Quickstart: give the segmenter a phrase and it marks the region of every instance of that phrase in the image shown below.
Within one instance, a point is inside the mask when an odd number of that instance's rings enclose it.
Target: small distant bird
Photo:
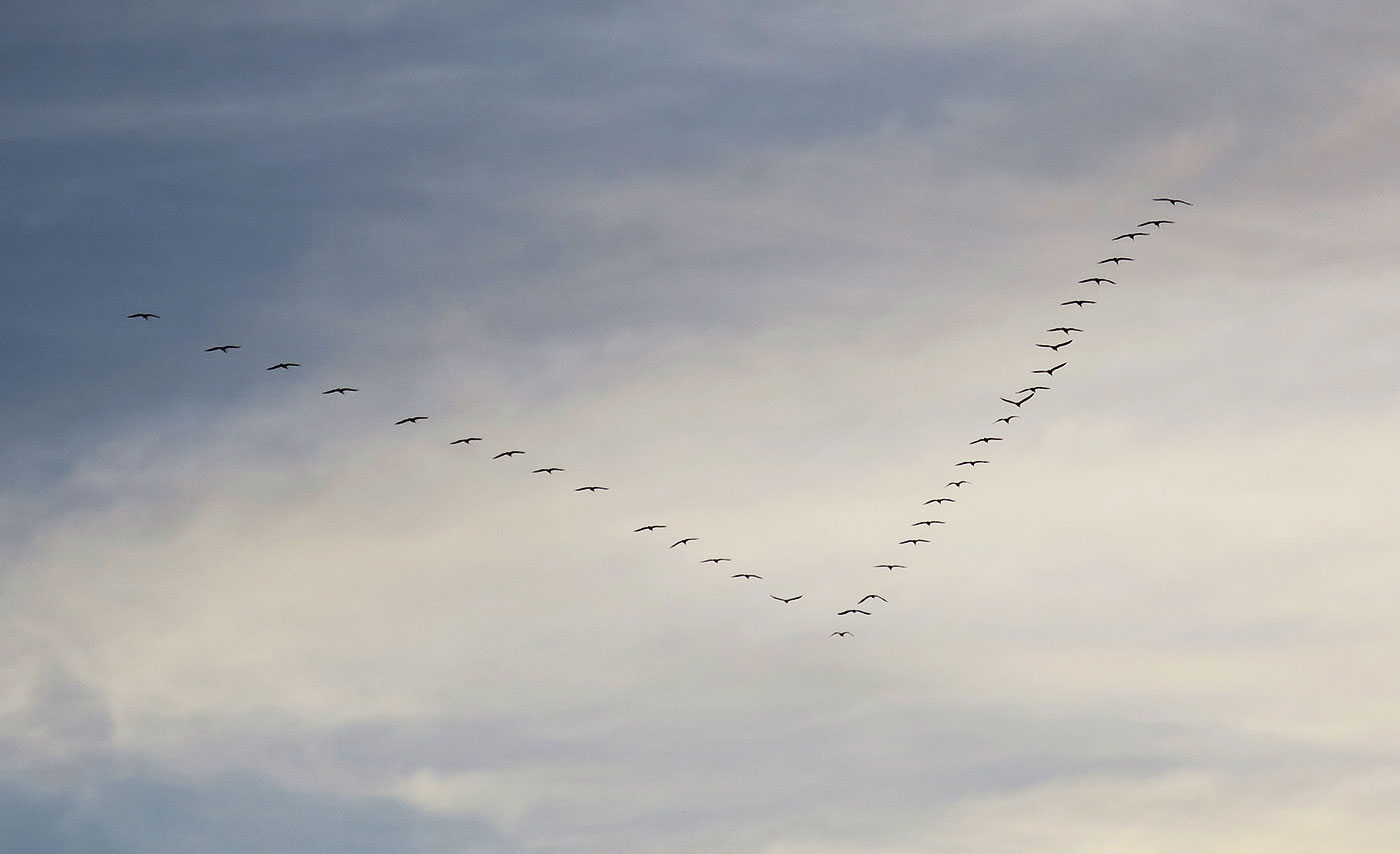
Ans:
[[[1165,224],[1172,224],[1174,221],[1160,219],[1158,220],[1152,220],[1141,223],[1139,223],[1136,227],[1140,228],[1150,226],[1160,227]]]
[[[1070,339],[1056,344],[1051,344],[1037,343],[1035,346],[1042,348],[1050,349],[1056,352],[1063,347],[1073,343],[1074,339]]]
[[[1134,241],[1137,236],[1148,236],[1149,233],[1145,232],[1129,232],[1117,236],[1111,239],[1114,241],[1127,238]]]
[[[1097,264],[1114,263],[1116,267],[1122,262],[1129,262],[1135,260],[1134,258],[1123,256],[1116,256],[1100,260]]]
[[[965,466],[974,467],[979,464],[986,464],[990,462],[986,460],[966,460],[954,464],[957,466]]]
[[[129,319],[140,319],[147,320],[160,318],[160,316],[152,313],[144,312],[134,313],[126,316]]]
[[[899,542],[900,545],[907,544],[916,545],[930,542],[930,540],[918,538],[907,539]]]
[[[900,568],[908,568],[903,565],[891,564],[880,564],[875,566],[875,568],[885,568],[892,571],[893,569]]]
[[[693,537],[688,537],[679,540],[675,542],[667,548],[672,548],[688,544],[688,543],[696,541],[699,538]]]
[[[926,505],[931,504],[956,503],[956,499],[944,497],[931,499],[923,503]]]
[[[1061,332],[1065,334],[1069,334],[1073,332],[1083,332],[1084,330],[1077,328],[1062,326],[1060,327],[1052,328],[1045,331],[1050,332]]]
[[[1092,305],[1097,303],[1093,300],[1077,299],[1063,302],[1059,305],[1064,306],[1070,306],[1083,307],[1087,305]]]
[[[1041,386],[1033,386],[1031,387],[1027,387],[1017,392],[1018,393],[1034,393],[1043,390],[1049,390],[1051,387]]]
[[[1002,437],[982,437],[969,443],[971,445],[982,443],[988,443],[996,441],[1002,441]]]
[[[282,362],[266,368],[267,371],[278,370],[288,370],[293,367],[299,367],[300,363],[294,363]]]
[[[517,455],[521,455],[525,453],[523,450],[512,450],[503,452],[493,456],[492,460],[496,459],[507,458]]]
[[[704,563],[713,563],[718,564],[724,562],[731,562],[732,559],[721,557],[716,558],[703,559],[699,562]]]
[[[1181,205],[1192,206],[1192,203],[1179,199],[1163,197],[1151,199],[1154,201],[1165,202],[1171,204],[1172,206]]]
[[[1013,420],[1018,418],[1021,416],[1014,415],[1010,415],[1002,418],[998,418],[995,423],[1001,423],[1008,424]]]
[[[831,633],[830,637],[847,637],[852,636],[852,633],[848,631],[837,631]]]
[[[1056,371],[1066,366],[1068,362],[1063,362],[1047,369],[1041,369],[1033,370],[1032,373],[1045,374],[1052,377]]]
[[[648,532],[668,527],[667,525],[661,524],[649,524],[634,530],[634,532]]]
[[[1011,404],[1019,408],[1034,396],[1034,392],[1019,400],[1013,400],[1003,397],[999,399],[1010,404]]]
[[[801,595],[785,598],[770,594],[770,597],[785,604],[791,603],[803,597]]]
[[[966,480],[960,480],[958,481],[950,482],[945,486],[952,487],[962,487],[970,482]]]
[[[607,491],[608,487],[598,486],[585,486],[574,489],[574,491],[586,491],[590,492],[603,491]]]
[[[744,579],[750,579],[761,580],[762,577],[755,574],[745,573],[741,573],[730,576],[731,578]]]
[[[423,420],[427,420],[428,416],[411,416],[394,422],[395,426],[406,424],[415,424]]]
[[[1118,284],[1113,280],[1100,277],[1091,277],[1076,282],[1081,284],[1086,283],[1094,283],[1097,285],[1107,284],[1114,285]]]
[[[467,437],[451,441],[449,445],[464,444],[469,444],[475,441],[482,441],[482,437]]]
[[[847,609],[837,613],[837,615],[840,616],[851,614],[860,614],[869,616],[872,613],[861,609]]]
[[[861,599],[857,604],[862,604],[871,599],[877,599],[888,604],[888,600],[883,596],[876,594],[868,594]]]
[[[324,395],[333,393],[343,395],[350,393],[358,392],[360,389],[347,387],[337,387],[321,392]]]
[[[532,473],[539,473],[552,474],[552,473],[564,471],[564,469],[560,467],[546,467],[533,470]]]
[[[221,352],[225,354],[234,349],[240,349],[242,345],[220,345],[204,349],[204,352]]]
[[[913,527],[922,526],[930,527],[935,524],[946,524],[946,522],[939,520],[926,520],[918,522],[912,524]],[[946,499],[944,500],[952,501],[952,499]]]

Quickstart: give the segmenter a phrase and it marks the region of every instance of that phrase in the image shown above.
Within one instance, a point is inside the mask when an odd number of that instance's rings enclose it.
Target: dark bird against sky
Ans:
[[[1034,373],[1045,374],[1049,376],[1053,376],[1055,372],[1067,365],[1067,362],[1063,362],[1047,369],[1038,369],[1031,371]]]
[[[415,424],[423,420],[427,420],[428,416],[412,416],[410,417],[404,418],[394,422],[395,426],[406,424]]]
[[[160,316],[152,313],[144,312],[139,312],[127,315],[127,319],[141,319],[146,320],[155,319],[159,319]]]
[[[532,473],[541,473],[550,474],[564,471],[564,468],[551,466],[532,470]]]
[[[288,370],[293,367],[300,367],[299,363],[282,362],[264,369],[268,371],[277,370]]]
[[[667,525],[661,524],[650,524],[637,528],[639,529],[634,529],[634,532],[650,532],[668,527]]]
[[[1130,262],[1136,260],[1132,258],[1124,256],[1116,256],[1100,260],[1097,264],[1112,263],[1116,266],[1124,262]]]
[[[358,392],[360,389],[348,387],[335,387],[337,388],[328,389],[320,393],[324,395],[329,394],[336,394],[343,395],[350,393]]]
[[[227,353],[232,350],[241,348],[241,345],[220,345],[204,349],[204,352],[218,352]]]
[[[450,442],[449,445],[464,444],[469,444],[476,441],[482,441],[482,437],[465,437]]]
[[[1180,199],[1165,197],[1160,197],[1158,198],[1154,198],[1153,201],[1164,202],[1171,204],[1172,206],[1181,205],[1192,206],[1192,203]]]
[[[516,455],[521,455],[525,453],[523,450],[510,450],[495,455],[492,459],[510,458]]]
[[[673,548],[687,544],[695,541],[699,538],[693,537],[686,537],[675,542],[667,548]]]
[[[770,598],[771,598],[786,604],[796,601],[802,598],[802,595],[799,595],[785,598],[770,594]]]
[[[599,491],[607,491],[609,488],[602,486],[583,486],[575,489],[574,491],[586,491],[591,493]]]
[[[1069,306],[1084,307],[1084,306],[1096,304],[1095,300],[1077,299],[1063,302],[1059,305],[1064,306]]]

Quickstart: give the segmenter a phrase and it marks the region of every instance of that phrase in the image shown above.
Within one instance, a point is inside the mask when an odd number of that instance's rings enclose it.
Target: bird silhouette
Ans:
[[[1070,339],[1056,344],[1050,344],[1038,343],[1034,346],[1041,348],[1050,349],[1056,352],[1063,347],[1073,343],[1074,339]]]
[[[321,392],[323,395],[335,393],[343,396],[348,393],[358,392],[360,389],[347,387],[337,387]]]
[[[932,504],[955,503],[956,499],[945,497],[938,498],[932,499],[924,502],[924,505]]]
[[[909,544],[917,546],[919,544],[931,542],[930,540],[918,538],[911,538],[899,542],[900,545]]]
[[[667,525],[661,524],[649,524],[634,530],[634,532],[649,532],[668,527]]]
[[[1175,221],[1160,219],[1156,220],[1152,220],[1141,223],[1139,223],[1136,227],[1140,228],[1150,226],[1160,227],[1165,224],[1171,224]]]
[[[983,444],[1003,440],[1001,437],[982,437],[972,441],[968,444],[973,445],[981,443]]]
[[[986,460],[966,460],[954,464],[957,466],[965,466],[974,467],[979,464],[986,464],[991,461]]]
[[[293,367],[299,367],[300,363],[294,363],[282,362],[266,368],[267,371],[278,370],[288,370]]]
[[[1033,370],[1032,373],[1045,374],[1052,377],[1056,371],[1066,366],[1068,362],[1063,362],[1047,369],[1041,369]]]
[[[449,445],[464,444],[469,444],[475,441],[482,441],[482,437],[467,437],[451,441]]]
[[[423,420],[427,420],[428,416],[411,416],[394,422],[395,426],[406,424],[415,424]]]
[[[598,491],[607,491],[608,487],[598,486],[585,486],[574,489],[574,491],[587,491],[591,493]]]
[[[1125,239],[1135,240],[1136,236],[1148,236],[1149,233],[1145,232],[1131,232],[1127,233],[1121,234],[1111,239],[1114,241]]]
[[[872,613],[861,609],[856,609],[848,609],[838,612],[837,615],[840,616],[851,614],[860,614],[869,616]]]
[[[849,631],[836,631],[831,633],[830,637],[849,637],[853,634]]]
[[[140,319],[147,320],[160,318],[160,316],[156,314],[145,312],[132,313],[134,314],[127,315],[127,319]]]
[[[1057,327],[1045,330],[1049,332],[1060,332],[1068,335],[1069,334],[1075,332],[1083,332],[1084,330],[1078,328],[1063,326]]]
[[[1081,284],[1086,283],[1093,283],[1097,285],[1107,284],[1114,285],[1118,284],[1113,280],[1100,277],[1090,277],[1076,282]]]
[[[512,450],[496,454],[492,459],[510,458],[516,455],[521,455],[525,453],[523,450]]]
[[[1016,393],[1033,393],[1043,390],[1050,390],[1050,387],[1044,386],[1033,386],[1024,388]]]
[[[1064,306],[1070,306],[1083,307],[1087,305],[1091,305],[1096,304],[1096,300],[1076,299],[1063,302],[1059,305]]]
[[[1116,256],[1108,258],[1099,261],[1098,264],[1113,263],[1117,266],[1123,262],[1129,262],[1135,260],[1134,258],[1123,256]]]
[[[879,564],[874,566],[877,568],[885,568],[892,571],[893,569],[900,568],[908,568],[903,565],[893,564]]]
[[[1158,197],[1151,200],[1156,201],[1169,203],[1173,206],[1180,205],[1192,206],[1192,203],[1179,199],[1164,197]]]
[[[888,604],[888,600],[884,597],[878,594],[868,594],[859,600],[858,604],[862,604],[871,599],[877,599]]]
[[[790,603],[802,598],[802,595],[785,598],[770,594],[770,598],[771,598],[786,604]]]
[[[693,537],[686,537],[675,542],[667,548],[673,548],[684,545],[697,540],[699,538]]]
[[[995,423],[999,423],[1008,424],[1013,420],[1018,418],[1021,416],[1014,415],[1010,415],[1000,418],[996,419]]]
[[[533,470],[532,473],[540,473],[551,474],[556,472],[560,472],[566,470],[561,467],[554,467],[546,467]]]
[[[713,563],[718,564],[724,562],[730,562],[733,560],[728,558],[722,557],[712,558],[704,559],[699,562],[704,563]]]
[[[220,345],[204,349],[204,352],[221,352],[226,354],[230,351],[236,349],[240,349],[242,345]]]
[[[731,575],[731,578],[761,580],[762,577],[755,574],[745,573],[741,573],[739,574]]]
[[[999,399],[1013,405],[1019,408],[1034,396],[1034,392],[1019,400],[1013,400],[1003,397]]]
[[[925,520],[911,524],[914,527],[921,526],[930,527],[936,524],[946,524],[946,522],[939,520]],[[945,499],[950,501],[953,499]]]
[[[958,481],[950,482],[945,486],[950,487],[962,487],[970,482],[966,480],[960,480]]]

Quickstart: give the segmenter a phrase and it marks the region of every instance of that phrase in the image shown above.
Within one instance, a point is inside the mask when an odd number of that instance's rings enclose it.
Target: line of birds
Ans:
[[[1040,392],[1049,390],[1050,386],[1032,385],[1020,389],[1011,396],[1000,396],[1001,401],[1016,408],[1016,413],[997,418],[994,423],[1007,426],[1020,417],[1019,410]],[[1066,336],[1064,341],[1034,344],[1038,347],[1057,353],[1077,340],[1072,335],[1085,332],[1082,328],[1062,324],[1046,330]],[[667,524],[649,523],[631,530],[637,534],[650,534],[670,528]],[[321,395],[347,395],[361,392],[357,387],[337,386],[321,391]],[[1083,308],[1097,304],[1097,300],[1076,298],[1060,302],[1061,307]],[[990,464],[991,460],[977,458],[958,461],[953,467],[975,470],[977,466]],[[911,527],[922,527],[930,531],[948,523],[941,519],[923,519],[912,523]],[[221,344],[205,348],[204,352],[226,354],[243,348],[238,344]],[[862,607],[850,607],[836,612],[836,616],[872,616],[873,612]],[[918,547],[933,542],[925,537],[907,537],[896,542],[900,546]],[[393,426],[414,425],[429,419],[428,415],[412,415],[394,421]],[[509,459],[527,454],[523,449],[507,449],[492,455],[491,460]],[[550,476],[567,470],[563,466],[550,465],[532,469],[530,473]],[[302,366],[299,362],[283,361],[266,367],[265,371],[288,371]],[[1112,237],[1111,242],[1150,236],[1152,232],[1133,230]],[[988,435],[975,438],[968,444],[989,446],[993,443],[1005,441],[1005,437]],[[784,605],[790,605],[804,598],[803,594],[781,596],[770,592],[770,598]],[[1118,285],[1115,280],[1097,276],[1080,279],[1077,284]],[[700,540],[698,536],[683,536],[671,542],[667,549],[685,547]],[[1030,372],[1051,377],[1069,364],[1066,360],[1049,367]],[[145,311],[128,314],[127,319],[149,321],[161,319],[161,315]],[[468,446],[486,440],[479,436],[466,436],[452,440],[447,444]],[[764,576],[742,570],[729,576],[733,579],[743,581],[763,580]],[[872,600],[888,604],[889,600],[876,592],[860,597],[855,606],[863,606]],[[937,495],[922,504],[939,506],[956,503],[957,498]],[[1134,227],[1160,229],[1174,220],[1149,219]],[[607,486],[590,484],[572,488],[576,492],[598,493],[610,490]],[[1174,207],[1191,205],[1189,201],[1168,197],[1157,197],[1152,200]],[[1124,256],[1112,256],[1096,262],[1118,266],[1136,259]],[[734,562],[730,557],[714,556],[701,559],[698,563],[720,565]],[[873,564],[873,568],[891,571],[908,568],[905,564],[886,562]],[[961,489],[971,483],[968,479],[948,480],[944,489]],[[850,637],[854,634],[845,628],[830,632],[830,637]]]

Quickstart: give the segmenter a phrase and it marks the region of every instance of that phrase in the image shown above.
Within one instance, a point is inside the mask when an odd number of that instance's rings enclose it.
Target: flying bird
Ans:
[[[1083,332],[1084,330],[1077,328],[1063,326],[1054,328],[1045,330],[1049,332],[1060,332],[1068,335],[1073,332]]]
[[[634,530],[634,532],[648,532],[668,527],[667,525],[661,524],[649,524]]]
[[[1141,223],[1139,223],[1136,227],[1140,228],[1150,226],[1160,227],[1165,224],[1172,224],[1174,221],[1158,219],[1160,220],[1152,220]]]
[[[988,443],[996,441],[1002,441],[1002,437],[982,437],[969,443],[971,445],[982,443]]]
[[[861,609],[847,609],[837,613],[837,615],[840,616],[851,614],[860,614],[869,616],[872,613]]]
[[[1042,348],[1050,349],[1056,352],[1063,347],[1073,343],[1074,339],[1070,339],[1056,344],[1051,344],[1037,343],[1035,346]]]
[[[333,393],[343,395],[350,393],[358,392],[360,389],[347,387],[337,387],[324,391],[320,393],[324,395]]]
[[[675,542],[667,548],[673,548],[678,546],[685,545],[689,543],[697,540],[699,538],[693,537],[688,537],[679,540]]]
[[[1077,299],[1063,302],[1059,305],[1064,306],[1070,306],[1083,307],[1087,305],[1092,305],[1097,303],[1093,300]]]
[[[300,363],[294,363],[282,362],[266,368],[267,371],[278,370],[288,370],[293,367],[299,367]]]
[[[1081,284],[1086,283],[1093,283],[1097,285],[1107,284],[1114,285],[1118,284],[1113,280],[1100,277],[1091,277],[1076,282]]]
[[[955,466],[965,466],[974,467],[979,464],[986,464],[990,462],[986,460],[967,460],[956,463]]]
[[[926,505],[931,504],[956,503],[956,499],[944,497],[931,499],[923,503]]]
[[[406,424],[415,424],[420,421],[427,420],[428,416],[411,416],[413,417],[408,417],[395,422],[395,426]]]
[[[922,526],[930,527],[935,524],[946,524],[946,522],[939,520],[926,520],[918,522],[912,524],[913,527]],[[954,499],[943,499],[951,502]]]
[[[1034,396],[1033,392],[1020,400],[1013,400],[1003,397],[999,399],[1013,405],[1019,408]]]
[[[521,455],[525,453],[523,450],[512,450],[503,452],[493,456],[492,460],[496,459],[507,458],[517,455]]]
[[[1116,266],[1123,262],[1136,260],[1132,258],[1124,256],[1117,256],[1100,260],[1097,264],[1112,263]]]
[[[1192,203],[1179,199],[1164,197],[1151,199],[1154,201],[1165,202],[1171,204],[1172,206],[1181,205],[1192,206]]]
[[[731,578],[746,579],[752,579],[761,580],[762,577],[755,574],[745,573],[741,573],[730,576]]]
[[[533,470],[532,473],[539,473],[552,474],[552,473],[564,471],[564,469],[560,467],[546,467]]]
[[[1033,393],[1043,390],[1050,390],[1050,387],[1042,386],[1033,386],[1024,388],[1016,393]]]
[[[732,559],[721,557],[716,558],[703,559],[699,562],[704,563],[713,563],[718,564],[724,562],[731,562]]]
[[[888,604],[888,600],[883,596],[876,594],[868,594],[861,599],[857,604],[862,604],[871,599],[877,599]]]
[[[147,320],[160,318],[160,316],[152,313],[144,312],[134,313],[126,316],[129,319],[140,319]]]
[[[852,633],[848,631],[836,631],[831,633],[830,637],[847,637],[852,636]]]
[[[1068,362],[1064,362],[1047,369],[1041,369],[1033,370],[1032,373],[1036,373],[1045,374],[1051,377],[1058,370],[1066,366]]]
[[[1111,239],[1114,241],[1127,238],[1134,241],[1137,236],[1148,236],[1149,233],[1145,232],[1130,232],[1128,233],[1121,234]]]
[[[770,597],[785,604],[791,603],[803,597],[801,595],[785,598],[770,594]]]
[[[927,539],[915,538],[907,539],[899,542],[900,545],[907,544],[916,545],[931,542]]]
[[[945,486],[952,487],[962,487],[970,482],[966,480],[960,480],[958,481],[950,482]]]
[[[482,437],[467,437],[451,441],[449,445],[464,444],[469,444],[475,441],[482,441]]]
[[[574,491],[586,491],[590,492],[603,491],[607,491],[608,487],[598,486],[585,486],[574,489]]]
[[[892,571],[893,569],[900,568],[908,568],[903,565],[891,564],[880,564],[875,566],[875,568],[885,568]]]
[[[242,345],[220,345],[204,349],[204,352],[214,352],[216,351],[226,353],[234,349],[240,349]]]
[[[1001,423],[1008,424],[1013,420],[1018,418],[1021,416],[1014,415],[1010,415],[1002,418],[998,418],[995,423]]]

